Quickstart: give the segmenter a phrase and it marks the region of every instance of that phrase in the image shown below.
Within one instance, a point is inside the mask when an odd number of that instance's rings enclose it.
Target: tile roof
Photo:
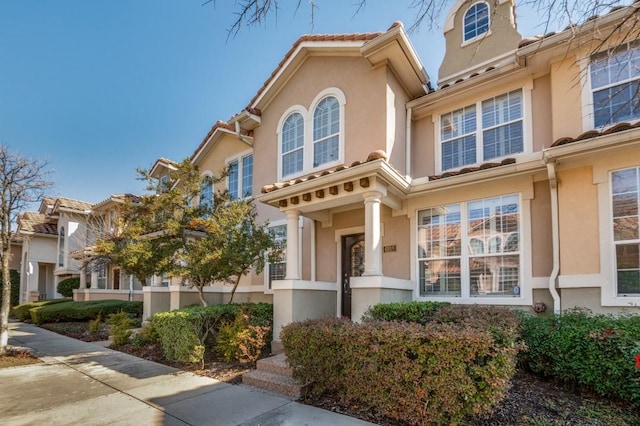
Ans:
[[[388,157],[384,151],[380,150],[370,153],[364,162],[360,161],[356,161],[348,165],[344,164],[333,168],[321,171],[291,180],[263,186],[261,192],[264,194],[270,193],[277,190],[288,187],[337,172],[351,168],[373,161],[380,159],[387,161]]]
[[[251,100],[246,108],[248,110],[256,115],[260,115],[258,110],[251,107],[260,96],[292,56],[300,44],[307,42],[330,42],[353,41],[367,41],[372,40],[384,33],[380,32],[374,32],[372,33],[361,33],[339,34],[309,34],[303,35],[296,41],[285,55],[278,65],[266,80],[262,86]],[[396,21],[389,29],[393,28],[399,24]]]
[[[44,214],[33,212],[24,212],[19,215],[17,220],[18,224],[18,232],[22,231],[30,233],[49,235],[57,235],[57,220],[48,217]]]
[[[429,181],[439,180],[445,178],[451,177],[478,171],[517,163],[514,158],[506,158],[499,162],[490,162],[484,163],[479,166],[475,167],[466,167],[458,170],[445,172],[439,175],[433,175],[429,176]]]
[[[91,209],[91,203],[83,201],[62,197],[58,197],[56,200],[55,207],[61,208],[65,208],[82,212],[86,211]]]
[[[640,128],[640,121],[633,124],[625,122],[619,123],[607,129],[599,131],[597,130],[590,130],[585,132],[581,134],[575,138],[568,137],[564,137],[556,140],[550,147],[555,147],[577,142],[588,140],[597,137],[611,134],[633,129]]]

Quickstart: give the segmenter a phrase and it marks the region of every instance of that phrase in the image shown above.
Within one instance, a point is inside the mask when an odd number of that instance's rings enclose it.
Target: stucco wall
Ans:
[[[532,240],[531,244],[532,258],[532,275],[535,277],[549,277],[553,268],[551,220],[551,202],[550,189],[548,181],[540,181],[534,183],[534,197],[531,201],[531,236]]]
[[[552,102],[551,83],[550,75],[547,75],[534,79],[533,88],[531,95],[532,101],[531,115],[533,134],[533,151],[540,151],[544,148],[548,148],[553,143],[552,126],[553,121],[552,112],[550,107]]]
[[[412,126],[411,157],[411,177],[418,178],[435,174],[435,152],[434,127],[432,115],[428,115],[413,122]]]
[[[552,123],[552,138],[554,141],[562,137],[574,137],[583,132],[582,102],[580,72],[578,65],[576,63],[576,57],[567,52],[567,56],[562,58],[551,64],[551,91],[553,94],[551,105]]]

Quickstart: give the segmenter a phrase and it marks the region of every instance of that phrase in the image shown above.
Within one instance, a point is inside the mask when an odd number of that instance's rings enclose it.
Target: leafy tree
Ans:
[[[8,323],[11,295],[11,283],[9,266],[11,254],[11,242],[15,231],[11,228],[16,221],[18,213],[26,209],[29,203],[38,201],[53,184],[47,180],[49,173],[47,170],[48,162],[26,157],[11,151],[5,145],[0,145],[0,252],[2,267],[2,300],[0,308],[0,355],[6,354],[8,342]]]
[[[152,195],[143,196],[139,203],[128,203],[123,210],[118,234],[99,241],[98,252],[115,260],[126,272],[135,275],[143,284],[149,276],[164,274],[179,278],[185,283],[197,289],[201,303],[207,305],[203,292],[205,286],[219,282],[233,285],[231,297],[232,301],[241,277],[254,269],[259,273],[263,270],[267,256],[274,256],[272,238],[266,224],[257,224],[255,208],[251,200],[233,200],[227,192],[216,191],[210,204],[198,202],[204,184],[218,183],[227,176],[225,171],[209,180],[204,179],[197,168],[188,158],[169,171],[167,185],[161,188],[147,170],[138,170],[140,177],[148,183],[147,189],[156,192]]]

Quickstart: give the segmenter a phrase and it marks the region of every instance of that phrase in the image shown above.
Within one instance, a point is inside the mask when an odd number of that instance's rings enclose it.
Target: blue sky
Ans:
[[[296,15],[292,6],[269,18],[265,25],[243,30],[234,38],[227,39],[227,31],[234,20],[235,2],[222,0],[204,5],[202,0],[60,0],[0,0],[0,142],[23,155],[50,161],[56,186],[50,191],[52,196],[64,196],[96,203],[115,193],[141,193],[144,185],[136,179],[136,167],[149,168],[159,156],[179,160],[191,155],[217,119],[227,119],[244,108],[298,37],[306,33],[342,33],[384,31],[397,19],[409,27],[417,11],[407,8],[411,1],[369,0],[365,8],[356,14],[356,7],[349,0],[319,0],[312,28],[308,2],[304,1]],[[430,30],[425,26],[409,35],[433,82],[444,53],[444,40],[440,28]],[[521,34],[527,36],[543,32],[534,13],[527,8],[518,8],[518,23]]]

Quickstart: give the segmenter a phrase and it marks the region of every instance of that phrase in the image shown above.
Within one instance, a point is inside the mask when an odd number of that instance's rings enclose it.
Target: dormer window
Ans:
[[[480,2],[473,5],[468,9],[463,18],[464,26],[464,32],[463,41],[466,42],[474,39],[488,32],[489,28],[489,7],[487,3]]]

